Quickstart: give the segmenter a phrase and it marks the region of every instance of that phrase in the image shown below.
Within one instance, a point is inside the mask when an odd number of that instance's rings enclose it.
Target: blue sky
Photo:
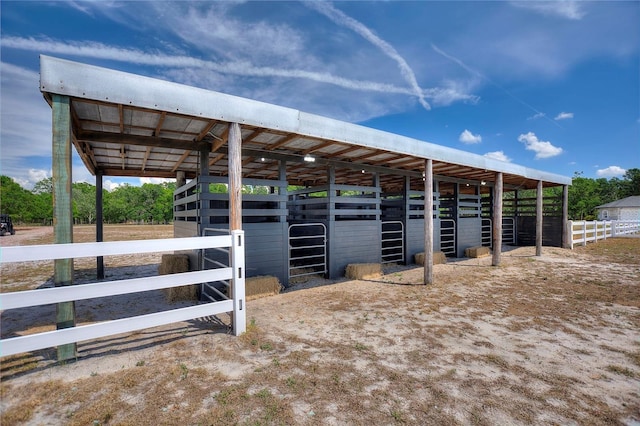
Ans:
[[[1,1],[1,120],[0,173],[10,176],[27,188],[51,174],[51,112],[38,90],[39,53],[163,79],[273,103],[360,124],[566,176],[579,172],[588,177],[619,177],[628,169],[640,166],[640,2],[507,1],[441,2],[145,2],[139,1],[49,2]],[[75,181],[96,182],[75,156],[73,174]],[[105,177],[106,188],[126,181],[137,185],[140,180]]]

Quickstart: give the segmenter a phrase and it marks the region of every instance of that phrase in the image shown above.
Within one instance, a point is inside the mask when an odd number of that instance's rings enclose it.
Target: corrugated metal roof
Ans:
[[[372,172],[378,173],[382,187],[386,189],[402,187],[405,175],[412,177],[419,188],[425,159],[432,158],[434,174],[443,179],[493,182],[496,172],[502,172],[506,188],[535,188],[539,180],[546,186],[570,184],[571,178],[529,168],[402,136],[274,105],[165,81],[41,55],[41,90],[48,101],[52,94],[69,96],[71,100],[74,145],[89,171],[94,174],[99,170],[105,176],[174,177],[180,170],[191,178],[198,174],[200,150],[206,149],[211,175],[227,175],[226,148],[229,123],[236,122],[241,125],[243,144],[243,178],[278,179],[280,162],[286,163],[288,181],[292,184],[324,184],[327,179],[326,166],[335,165],[337,183],[370,184]],[[310,164],[302,159],[308,154],[317,158]]]

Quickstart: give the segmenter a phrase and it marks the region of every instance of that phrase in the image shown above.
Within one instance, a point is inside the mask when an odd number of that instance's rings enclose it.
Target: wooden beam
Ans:
[[[154,135],[155,137],[159,137],[160,133],[161,133],[162,127],[166,117],[166,111],[163,111],[160,115],[157,122],[156,127],[154,131]]]
[[[209,161],[209,166],[212,166],[222,159],[225,158],[225,154],[219,154]]]
[[[149,156],[151,152],[152,147],[147,147],[142,163],[142,165],[141,170],[144,171],[146,167],[146,164],[148,160]]]
[[[543,182],[539,180],[537,185],[536,200],[536,256],[542,256],[543,234]]]
[[[335,144],[335,142],[331,141],[325,141],[325,142],[315,146],[307,149],[302,152],[302,155],[306,155],[319,150]]]
[[[425,252],[424,265],[424,284],[426,285],[433,284],[433,248],[434,242],[433,197],[433,159],[426,159],[424,165],[424,193],[424,247]]]
[[[223,145],[227,143],[229,134],[230,126],[227,126],[227,127],[219,138],[216,138],[212,145],[211,150],[212,153],[217,152]]]
[[[135,177],[165,178],[171,179],[175,177],[175,173],[170,170],[151,170],[147,168],[143,171],[136,169],[127,169],[123,170],[117,167],[106,167],[101,169],[103,176]],[[196,177],[195,171],[184,171],[187,178],[191,179]]]
[[[69,97],[52,94],[52,165],[54,244],[73,243],[72,187],[72,139],[70,101]],[[56,287],[72,285],[74,272],[73,259],[56,259],[54,263],[54,283]],[[56,305],[56,321],[57,329],[74,327],[76,323],[75,314],[75,302],[63,302]],[[68,360],[76,357],[76,343],[57,346],[57,356],[59,361]]]
[[[196,136],[195,141],[198,142],[202,140],[211,130],[217,123],[217,120],[210,120],[204,127],[200,133]]]
[[[327,154],[326,157],[328,158],[332,158],[351,152],[362,149],[369,149],[364,147],[358,146],[349,146],[349,147],[336,152],[331,154]]]
[[[229,151],[228,155],[229,161],[228,169],[229,189],[229,230],[242,230],[242,142],[240,125],[237,123],[231,123],[229,126],[229,142],[228,140]]]
[[[206,142],[198,142],[147,136],[129,135],[105,132],[83,131],[77,136],[79,141],[88,142],[99,142],[109,144],[123,144],[141,146],[161,147],[173,149],[198,150],[201,144]]]
[[[492,239],[493,250],[492,257],[492,266],[499,266],[501,261],[502,235],[503,186],[503,176],[502,172],[495,172],[495,184],[493,190],[493,213],[492,222],[493,220]]]
[[[192,151],[185,151],[181,157],[178,160],[174,166],[171,171],[173,172],[177,172],[176,171],[181,164],[185,161],[185,159],[191,155]]]
[[[289,142],[301,136],[294,134],[289,134],[275,144],[267,146],[266,149],[270,151],[276,149],[285,145]]]

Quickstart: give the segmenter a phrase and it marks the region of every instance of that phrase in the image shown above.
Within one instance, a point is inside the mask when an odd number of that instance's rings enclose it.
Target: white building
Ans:
[[[632,196],[596,207],[598,214],[598,220],[619,220],[623,221],[632,220],[640,220],[640,196]]]

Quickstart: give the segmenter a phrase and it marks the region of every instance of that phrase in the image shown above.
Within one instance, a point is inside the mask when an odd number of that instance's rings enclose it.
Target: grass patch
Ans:
[[[617,365],[609,365],[606,367],[607,371],[608,371],[613,373],[622,375],[630,378],[634,378],[636,375],[633,370],[630,369],[626,367]]]

